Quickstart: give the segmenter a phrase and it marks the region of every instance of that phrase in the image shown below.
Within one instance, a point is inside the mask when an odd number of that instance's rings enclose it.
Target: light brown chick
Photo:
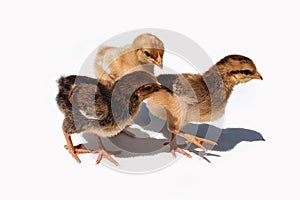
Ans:
[[[150,33],[145,33],[147,34],[142,34],[136,37],[131,45],[123,47],[106,47],[99,49],[96,58],[94,67],[96,76],[99,80],[103,84],[111,86],[116,81],[126,74],[135,71],[144,70],[154,74],[154,64],[162,68],[163,66],[163,62],[164,46],[162,41],[158,38]],[[109,72],[107,72],[103,69],[109,68]]]
[[[176,75],[170,74],[161,75],[157,78],[160,83],[173,91],[175,95],[170,95],[165,92],[158,92],[148,99],[147,106],[152,114],[160,118],[167,120],[168,126],[168,130],[172,133],[171,146],[171,152],[175,157],[175,151],[182,153],[184,151],[177,147],[175,135],[178,135],[193,143],[204,150],[207,150],[200,144],[203,142],[213,145],[217,144],[205,139],[196,137],[182,132],[179,130],[189,122],[206,122],[218,119],[224,113],[227,101],[231,94],[235,85],[247,82],[254,79],[258,79],[262,80],[262,76],[258,72],[255,65],[252,60],[244,56],[238,55],[230,55],[223,58],[202,75],[198,74],[180,74]],[[188,156],[185,151],[184,154]]]

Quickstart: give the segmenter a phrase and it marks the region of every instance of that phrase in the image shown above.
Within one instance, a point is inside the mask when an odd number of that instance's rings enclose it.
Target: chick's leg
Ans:
[[[170,112],[169,112],[167,116],[168,126],[168,130],[173,134],[177,135],[186,139],[186,142],[190,142],[194,144],[205,151],[206,151],[206,148],[201,144],[204,143],[205,143],[213,145],[217,145],[218,144],[212,141],[189,134],[185,133],[179,131],[183,123],[181,121],[180,117],[176,117],[181,115],[179,114],[175,115]]]
[[[111,162],[117,166],[119,165],[118,162],[111,157],[110,153],[107,152],[104,148],[102,144],[101,139],[97,134],[94,134],[99,147],[98,149],[94,150],[85,149],[82,144],[76,145],[78,146],[73,146],[70,135],[69,134],[65,134],[66,139],[67,141],[67,145],[64,146],[65,148],[69,150],[70,153],[77,161],[79,163],[81,162],[77,154],[93,153],[97,153],[99,154],[97,160],[96,159],[96,164],[98,164],[101,162],[102,158],[106,158],[107,159]],[[119,152],[114,152],[117,153]]]
[[[110,156],[112,155],[105,150],[104,149],[101,139],[97,134],[94,134],[98,144],[99,148],[96,150],[92,151],[92,153],[98,153],[98,157],[96,161],[96,164],[99,164],[101,162],[102,158],[106,158],[107,159],[115,165],[117,166],[119,165],[117,161]]]
[[[64,132],[65,140],[66,138],[67,145],[65,145],[69,151],[69,152],[75,159],[78,163],[82,163],[81,162],[77,154],[79,153],[75,151],[77,150],[76,149],[73,145],[70,135],[68,133]]]
[[[188,157],[189,158],[193,157],[178,146],[179,146],[177,143],[176,134],[173,133],[173,130],[179,129],[180,120],[181,119],[172,114],[176,112],[174,112],[172,113],[167,111],[167,112],[168,130],[172,133],[172,137],[170,142],[164,143],[170,145],[170,151],[174,158],[175,156],[176,158],[176,152],[180,153]]]
[[[170,151],[174,158],[176,158],[176,152],[180,153],[188,157],[189,158],[193,157],[188,153],[184,151],[184,150],[179,147],[178,146],[176,136],[173,132],[172,134],[172,137],[170,142],[167,142],[163,144],[166,145],[170,145]]]

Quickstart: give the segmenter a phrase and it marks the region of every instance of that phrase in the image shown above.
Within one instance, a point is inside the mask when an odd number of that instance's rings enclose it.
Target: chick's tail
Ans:
[[[72,111],[72,103],[71,101],[72,97],[72,93],[76,86],[76,85],[83,84],[92,84],[97,85],[98,83],[99,82],[95,79],[88,77],[84,76],[72,75],[66,77],[62,76],[57,82],[58,82],[58,85],[59,91],[56,97],[56,101],[58,105],[58,106],[63,113],[70,112]]]
[[[70,98],[72,94],[73,88],[74,90],[76,77],[75,75],[73,76],[63,77],[63,76],[57,81],[58,83],[58,87],[59,91],[56,97],[56,101],[60,110],[65,113],[65,112],[73,110],[72,109],[72,104],[70,100]]]

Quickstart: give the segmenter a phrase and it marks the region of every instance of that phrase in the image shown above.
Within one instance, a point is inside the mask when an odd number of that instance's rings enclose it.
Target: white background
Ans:
[[[0,6],[1,103],[2,139],[0,147],[1,157],[0,185],[1,190],[0,199],[53,199],[57,198],[78,199],[207,199],[268,199],[272,198],[299,199],[299,156],[298,152],[299,132],[298,125],[299,105],[298,85],[299,69],[299,7],[296,1],[260,1],[256,2],[226,1],[185,2],[179,5],[173,1],[104,1],[51,1],[1,1]],[[241,143],[231,151],[223,153],[221,158],[212,158],[210,164],[196,157],[192,159],[182,158],[170,167],[155,173],[143,175],[123,174],[100,165],[94,165],[87,156],[81,156],[83,163],[79,165],[73,159],[62,147],[65,142],[61,130],[62,115],[57,108],[54,100],[57,90],[55,80],[62,74],[76,74],[87,57],[97,46],[114,35],[134,29],[151,27],[169,29],[183,34],[195,41],[204,48],[214,62],[231,53],[243,54],[253,59],[264,78],[264,82],[256,81],[237,87],[234,92],[227,108],[225,127],[237,127],[248,128],[260,132],[267,141],[263,142]]]

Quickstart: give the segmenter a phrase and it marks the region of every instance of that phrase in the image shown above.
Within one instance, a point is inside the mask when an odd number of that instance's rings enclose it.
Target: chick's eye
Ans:
[[[147,57],[151,57],[151,55],[148,51],[144,51],[144,53]]]
[[[242,70],[241,73],[247,75],[251,75],[253,73],[249,70]]]
[[[152,90],[152,86],[146,86],[145,89],[147,91],[151,91]]]

